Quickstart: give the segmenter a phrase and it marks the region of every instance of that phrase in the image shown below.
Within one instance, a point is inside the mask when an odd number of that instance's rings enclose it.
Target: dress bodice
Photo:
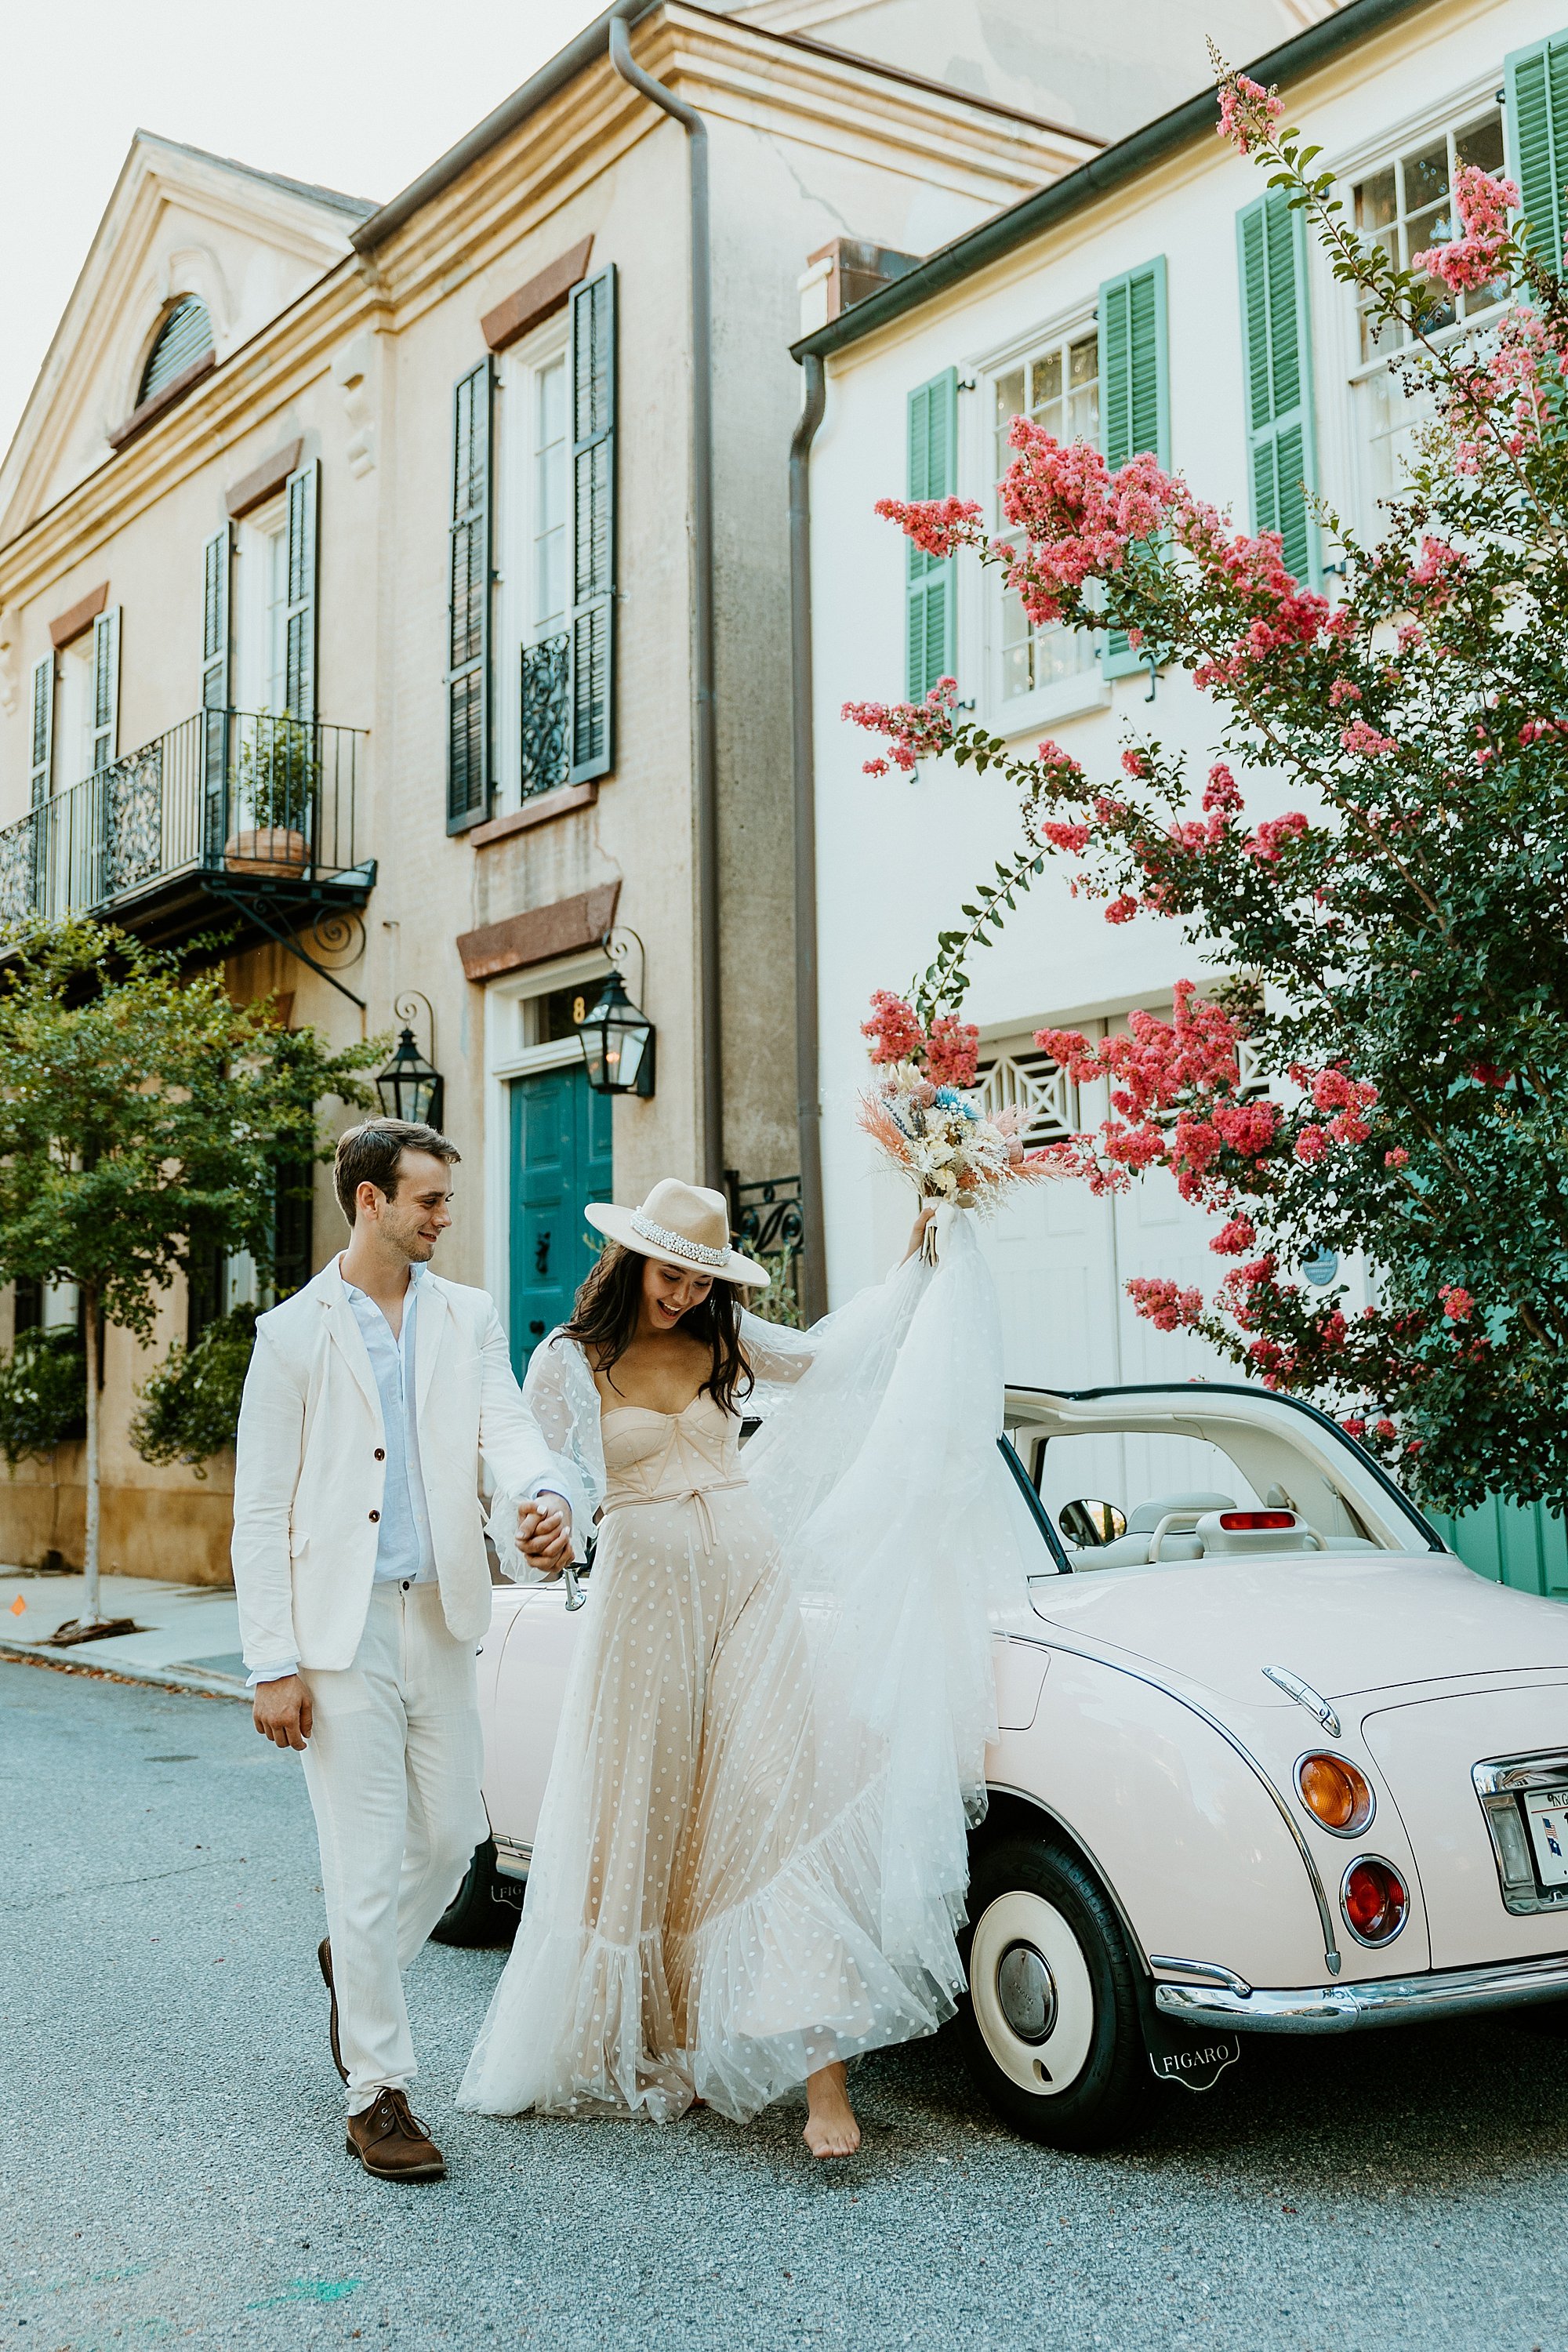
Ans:
[[[683,1500],[705,1490],[743,1483],[739,1458],[740,1419],[725,1411],[704,1391],[678,1414],[637,1405],[615,1406],[602,1412],[602,1430],[607,1481],[606,1508],[627,1503]]]

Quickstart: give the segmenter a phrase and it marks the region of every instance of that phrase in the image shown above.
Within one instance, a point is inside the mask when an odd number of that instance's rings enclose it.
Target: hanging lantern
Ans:
[[[608,974],[596,1002],[576,1027],[583,1043],[588,1083],[598,1092],[651,1097],[654,1091],[655,1026],[629,999],[618,970]]]
[[[404,1026],[394,1055],[375,1081],[384,1115],[408,1123],[440,1128],[444,1104],[444,1078],[420,1054],[410,1027]]]

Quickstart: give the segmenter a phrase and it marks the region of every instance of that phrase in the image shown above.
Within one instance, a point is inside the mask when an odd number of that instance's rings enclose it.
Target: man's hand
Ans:
[[[563,1499],[550,1493],[520,1507],[518,1541],[526,1560],[532,1570],[552,1578],[560,1576],[573,1559],[573,1550],[570,1513]]]
[[[253,1721],[257,1731],[280,1748],[304,1750],[312,1727],[312,1710],[310,1692],[302,1678],[298,1674],[257,1685],[253,1696]]]

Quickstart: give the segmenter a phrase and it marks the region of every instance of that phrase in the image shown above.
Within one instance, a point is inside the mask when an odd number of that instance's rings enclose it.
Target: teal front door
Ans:
[[[612,1198],[612,1097],[590,1089],[584,1069],[576,1066],[518,1079],[510,1087],[510,1340],[514,1366],[521,1378],[533,1348],[547,1331],[568,1318],[576,1288],[589,1271],[596,1254],[583,1212],[585,1202]]]

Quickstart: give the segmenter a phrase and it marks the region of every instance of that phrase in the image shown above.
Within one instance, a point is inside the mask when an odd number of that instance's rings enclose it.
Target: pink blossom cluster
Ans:
[[[1127,1033],[1091,1043],[1077,1031],[1044,1030],[1035,1039],[1079,1084],[1109,1079],[1113,1117],[1102,1124],[1097,1138],[1079,1138],[1069,1169],[1099,1193],[1121,1189],[1131,1175],[1156,1163],[1170,1167],[1185,1199],[1214,1198],[1225,1189],[1215,1165],[1226,1149],[1256,1160],[1273,1148],[1279,1119],[1279,1107],[1268,1100],[1239,1101],[1238,1026],[1221,1008],[1198,999],[1192,982],[1181,982],[1175,991],[1174,1017],[1169,1024],[1141,1009],[1131,1013]]]
[[[1456,295],[1481,289],[1500,276],[1500,258],[1509,238],[1508,211],[1520,207],[1519,187],[1510,180],[1494,178],[1478,165],[1462,166],[1455,177],[1453,194],[1465,236],[1412,256],[1412,268],[1425,269]]]
[[[1239,154],[1247,155],[1255,144],[1267,142],[1283,110],[1283,103],[1272,89],[1267,89],[1245,75],[1237,73],[1229,76],[1221,83],[1218,93],[1219,112],[1218,135],[1230,142]]]
[[[1133,1277],[1125,1286],[1128,1295],[1133,1299],[1139,1313],[1152,1322],[1156,1328],[1168,1332],[1198,1325],[1203,1314],[1204,1301],[1202,1290],[1195,1288],[1180,1289],[1174,1281],[1163,1277]]]
[[[1274,530],[1253,535],[1234,532],[1217,510],[1206,503],[1187,499],[1176,528],[1181,542],[1213,581],[1229,587],[1253,616],[1227,653],[1194,668],[1194,682],[1203,689],[1238,686],[1257,668],[1292,648],[1311,646],[1338,621],[1325,597],[1300,583],[1284,564],[1281,535]]]
[[[1305,836],[1309,829],[1308,818],[1300,811],[1261,822],[1245,845],[1246,854],[1263,865],[1277,864],[1283,849],[1294,841]]]
[[[1091,838],[1091,828],[1086,824],[1072,821],[1045,820],[1038,826],[1039,836],[1055,849],[1080,856]]]
[[[1452,1284],[1441,1287],[1438,1294],[1445,1318],[1456,1323],[1468,1321],[1473,1313],[1475,1303],[1473,1296],[1461,1286]]]
[[[1375,758],[1395,754],[1399,749],[1397,740],[1379,731],[1364,719],[1358,718],[1342,731],[1340,740],[1343,750],[1355,756]]]
[[[1455,470],[1470,476],[1479,472],[1485,440],[1492,433],[1510,455],[1517,458],[1528,444],[1538,440],[1552,414],[1549,380],[1568,374],[1568,355],[1551,341],[1545,320],[1535,309],[1517,305],[1503,313],[1485,354],[1456,361],[1452,389],[1445,404],[1445,420],[1455,437]]]
[[[1546,719],[1533,719],[1524,722],[1519,731],[1518,740],[1521,746],[1526,746],[1537,740],[1559,734],[1568,735],[1568,721]]]
[[[877,990],[872,994],[870,1018],[862,1024],[862,1034],[870,1040],[869,1057],[875,1066],[910,1062],[933,1087],[972,1087],[975,1083],[979,1034],[978,1028],[947,1013],[936,1015],[928,1033],[910,1002],[887,990]]]
[[[1152,455],[1136,455],[1113,476],[1099,450],[1088,442],[1064,444],[1030,420],[1018,415],[1009,428],[1009,441],[1017,452],[998,488],[1003,511],[1026,536],[1022,548],[1006,550],[1006,585],[1017,591],[1033,623],[1046,625],[1061,619],[1065,598],[1078,594],[1089,580],[1107,578],[1121,567],[1130,543],[1154,536],[1185,496],[1183,484],[1163,473]]]
[[[985,537],[982,525],[982,509],[974,502],[949,497],[938,500],[914,501],[886,499],[875,502],[874,511],[880,518],[897,522],[910,539],[927,554],[935,558],[950,558],[961,546],[984,545]]]
[[[921,756],[938,756],[951,746],[953,734],[952,710],[957,692],[957,680],[944,676],[920,704],[847,701],[841,708],[841,718],[889,738],[889,758],[903,772],[912,772]],[[875,777],[888,774],[889,760],[878,758],[863,762],[863,772]]]
[[[1210,768],[1202,803],[1205,812],[1239,812],[1244,804],[1241,793],[1228,767],[1223,763],[1215,763]]]
[[[1423,602],[1436,606],[1447,599],[1468,567],[1468,557],[1447,543],[1426,534],[1422,540],[1419,562],[1409,571],[1408,583],[1411,588],[1426,592]]]

